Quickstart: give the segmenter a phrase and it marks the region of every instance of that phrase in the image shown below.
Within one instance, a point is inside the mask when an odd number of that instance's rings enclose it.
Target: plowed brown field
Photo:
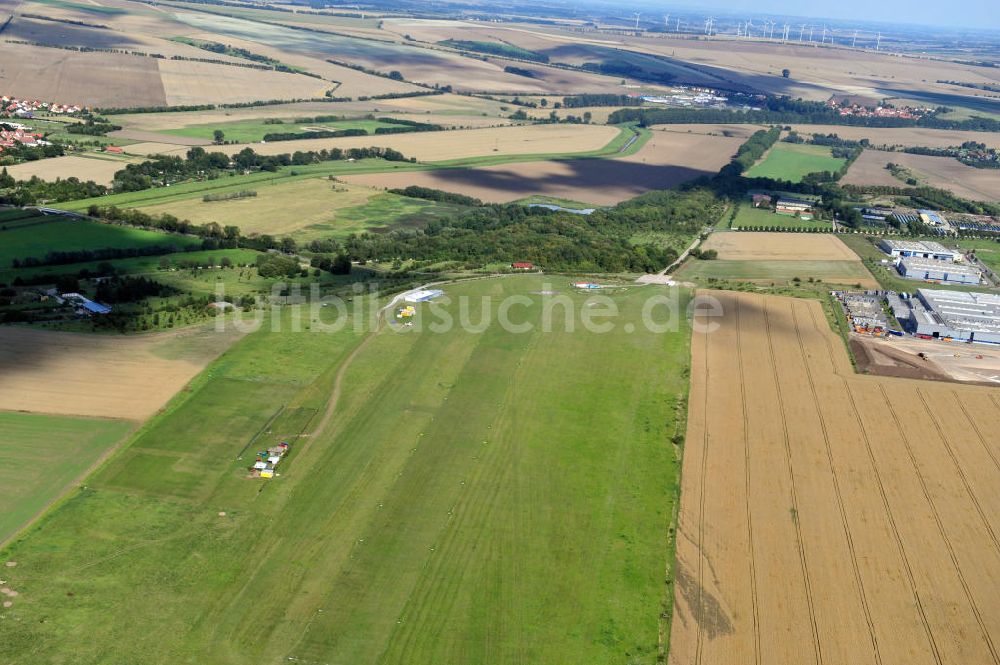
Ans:
[[[144,420],[162,407],[212,360],[241,336],[229,325],[226,332],[215,332],[211,325],[167,333],[125,337],[119,336],[71,333],[12,327],[0,327],[0,410]]]
[[[712,291],[725,308],[716,332],[694,334],[690,406],[677,545],[675,604],[670,653],[671,664],[967,665],[997,663],[1000,640],[1000,539],[1000,437],[994,427],[1000,419],[1000,391],[977,387],[855,375],[839,340],[831,331],[817,302],[778,297]]]

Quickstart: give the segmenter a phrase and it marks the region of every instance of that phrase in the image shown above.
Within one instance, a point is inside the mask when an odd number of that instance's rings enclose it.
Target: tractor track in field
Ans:
[[[882,660],[870,605],[865,591],[856,549],[852,535],[843,495],[834,460],[829,427],[819,405],[821,401],[816,387],[812,369],[808,363],[808,357],[802,338],[798,316],[793,306],[792,312],[800,354],[805,368],[810,390],[820,425],[827,460],[830,470],[842,527],[850,554],[851,565],[872,644],[875,662],[880,665]],[[836,367],[829,343],[825,345],[832,366]],[[817,324],[814,312],[810,312],[810,318],[815,328]]]
[[[963,572],[952,542],[944,526],[939,509],[932,497],[926,479],[921,471],[913,452],[912,447],[906,436],[901,436],[907,459],[918,481],[923,496],[931,512],[941,541],[946,549],[967,601],[979,626],[986,644],[995,663],[1000,663],[1000,657],[997,652],[985,623],[982,613],[974,599],[970,586]],[[884,386],[880,384],[879,391],[886,406],[887,411],[899,431],[903,432],[903,426],[899,415],[894,407]]]
[[[796,543],[802,570],[815,658],[817,663],[823,664],[823,658],[816,615],[814,599],[807,557],[802,536],[800,520],[796,517],[793,521],[796,537]],[[789,431],[785,409],[780,408],[781,422],[786,465],[789,481],[791,505],[796,516],[800,515],[798,495],[795,482]],[[765,305],[763,312],[767,334],[767,343],[772,377],[775,386],[778,404],[784,406],[780,377],[777,372],[777,365],[773,342],[775,338],[772,329],[769,311]]]
[[[737,338],[736,349],[740,383],[740,394],[742,410],[742,423],[743,429],[745,470],[744,474],[745,488],[745,507],[747,523],[747,535],[749,547],[749,560],[752,615],[755,651],[755,664],[761,665],[761,644],[759,620],[759,604],[756,574],[756,564],[754,554],[754,541],[751,502],[752,483],[751,478],[751,459],[749,439],[747,435],[749,428],[749,411],[747,406],[745,376],[743,361],[742,336],[740,325],[740,299],[737,295],[736,306],[736,328]]]

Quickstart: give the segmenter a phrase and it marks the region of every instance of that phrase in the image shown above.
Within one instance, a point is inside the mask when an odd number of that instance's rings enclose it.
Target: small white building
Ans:
[[[404,301],[410,303],[426,302],[443,295],[443,291],[435,289],[426,289],[422,290],[419,290],[408,293],[404,296]]]

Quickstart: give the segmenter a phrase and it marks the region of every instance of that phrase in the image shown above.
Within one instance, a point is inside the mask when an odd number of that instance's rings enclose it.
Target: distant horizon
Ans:
[[[651,0],[636,0],[632,6],[645,6],[668,12],[671,8],[686,11],[721,11],[734,14],[744,13],[751,17],[766,14],[770,15],[793,16],[818,20],[826,19],[864,23],[882,23],[917,27],[959,29],[978,31],[1000,31],[1000,12],[990,8],[984,0],[956,0],[945,5],[922,0],[884,0],[880,3],[873,3],[862,0],[842,0],[835,5],[814,5],[816,11],[809,11],[809,7],[793,0],[705,0],[696,4],[662,2]],[[626,3],[616,0],[615,4],[623,7]]]

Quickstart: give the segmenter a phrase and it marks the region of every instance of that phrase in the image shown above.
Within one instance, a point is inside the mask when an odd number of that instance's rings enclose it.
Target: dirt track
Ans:
[[[854,375],[840,340],[833,335],[817,302],[712,291],[725,307],[718,332],[694,334],[689,423],[684,463],[670,660],[671,664],[801,664],[959,665],[996,663],[1000,637],[1000,603],[994,591],[1000,579],[1000,459],[995,423],[1000,419],[1000,390],[940,383]]]

